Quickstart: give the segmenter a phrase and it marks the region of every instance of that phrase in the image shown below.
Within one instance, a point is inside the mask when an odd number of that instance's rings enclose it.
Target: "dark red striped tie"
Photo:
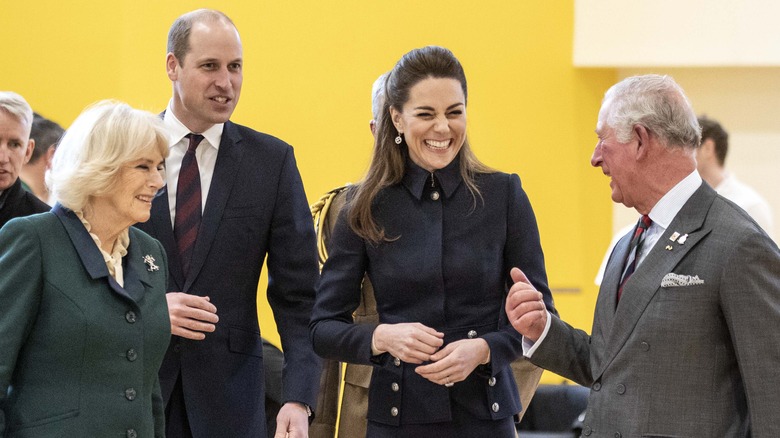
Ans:
[[[620,300],[622,294],[623,288],[625,284],[636,269],[637,263],[642,247],[644,240],[645,231],[651,226],[652,222],[648,215],[643,215],[640,219],[634,232],[634,234],[630,243],[627,259],[628,260],[633,252],[635,255],[632,261],[627,267],[621,281],[618,291],[617,299]]]
[[[192,255],[201,219],[202,210],[201,185],[199,171],[195,153],[198,146],[204,137],[200,135],[191,133],[186,136],[189,140],[189,145],[183,159],[177,185],[176,206],[174,229],[174,235],[176,240],[184,276],[187,276]]]

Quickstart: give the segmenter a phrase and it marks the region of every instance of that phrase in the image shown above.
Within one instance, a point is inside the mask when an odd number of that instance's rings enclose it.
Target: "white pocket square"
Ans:
[[[661,285],[663,287],[675,287],[690,286],[704,284],[704,280],[700,279],[697,274],[696,276],[675,274],[673,273],[669,273],[664,276]]]

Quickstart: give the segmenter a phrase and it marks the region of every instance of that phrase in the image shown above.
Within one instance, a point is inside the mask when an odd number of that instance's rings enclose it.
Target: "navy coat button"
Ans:
[[[132,362],[136,360],[138,356],[136,351],[132,348],[131,348],[127,350],[126,355],[127,359]]]
[[[474,330],[470,330],[467,334],[468,338],[471,339],[475,338],[477,336],[477,332]]]
[[[618,384],[616,388],[616,392],[621,395],[625,393],[626,392],[626,388],[625,385],[621,384]]]
[[[132,388],[129,388],[125,390],[125,397],[129,400],[131,401],[135,399],[137,394],[136,395],[136,390]]]
[[[398,416],[399,412],[398,408],[396,407],[392,407],[391,410],[391,416],[395,417]]]
[[[496,382],[496,378],[494,377],[490,377],[488,381],[488,385],[492,387],[495,386]]]
[[[137,321],[137,317],[135,313],[132,311],[128,311],[125,315],[126,321],[131,324],[136,322]]]
[[[126,432],[126,437],[129,438],[137,438],[137,432],[133,429],[128,429]]]
[[[181,347],[180,344],[175,344],[177,345],[174,345],[173,349],[175,353],[179,353],[181,351]]]
[[[431,199],[435,201],[437,201],[440,197],[439,193],[437,191],[433,191],[430,195]]]
[[[492,411],[494,412],[498,412],[500,408],[498,403],[493,403],[491,407]]]
[[[395,357],[393,362],[396,367],[399,367],[401,363],[400,359]]]
[[[394,392],[398,392],[400,389],[400,387],[398,383],[393,382],[391,386],[392,391]]]

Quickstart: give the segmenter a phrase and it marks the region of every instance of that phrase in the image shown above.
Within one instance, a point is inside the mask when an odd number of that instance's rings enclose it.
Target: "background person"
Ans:
[[[0,422],[0,437],[40,436],[102,437],[115,436],[164,436],[164,417],[162,400],[157,373],[170,337],[170,326],[165,298],[167,275],[167,257],[160,243],[130,225],[149,219],[152,198],[163,185],[163,158],[168,155],[166,135],[157,116],[116,102],[102,102],[85,110],[75,121],[63,140],[48,179],[60,202],[49,213],[14,219],[0,231],[0,303]]]
[[[201,8],[178,17],[171,27],[168,39],[167,74],[172,83],[173,95],[163,117],[170,144],[165,191],[153,203],[151,220],[140,227],[161,241],[171,259],[168,300],[173,337],[160,372],[161,386],[166,403],[167,437],[266,437],[262,344],[257,313],[258,284],[264,259],[268,267],[268,300],[273,310],[285,357],[282,386],[284,403],[277,417],[277,437],[307,437],[309,412],[315,407],[321,364],[309,341],[308,326],[318,274],[313,224],[292,148],[279,139],[229,121],[240,96],[243,78],[243,53],[240,35],[231,20],[221,12]]]
[[[22,180],[37,197],[45,202],[49,205],[53,205],[55,200],[51,196],[45,181],[45,173],[50,168],[57,144],[64,133],[64,129],[58,124],[34,112],[30,139],[36,142],[30,159],[23,167],[20,174]]]
[[[535,218],[518,177],[493,171],[477,161],[466,140],[466,81],[461,65],[448,49],[431,46],[407,52],[390,72],[371,165],[337,223],[331,242],[330,256],[323,269],[311,326],[312,339],[317,352],[326,358],[374,366],[369,393],[367,436],[516,436],[513,416],[520,411],[519,395],[508,364],[521,355],[520,336],[507,325],[502,310],[512,264],[522,264],[546,294],[547,304],[553,310]],[[380,323],[355,324],[351,314],[360,302],[360,285],[366,272],[373,284]]]
[[[611,178],[612,200],[636,209],[642,216],[634,231],[621,239],[611,255],[597,300],[591,336],[545,311],[542,296],[518,269],[511,272],[515,281],[506,304],[511,323],[523,336],[528,348],[525,354],[536,364],[591,388],[582,434],[595,437],[636,436],[777,437],[780,433],[775,407],[780,403],[778,365],[780,361],[780,338],[776,329],[780,322],[780,249],[743,210],[716,193],[701,177],[696,168],[696,150],[701,141],[699,123],[682,89],[668,76],[648,75],[627,78],[610,88],[605,95],[597,123],[598,142],[590,162]]]
[[[33,115],[32,109],[22,96],[8,91],[0,91],[0,229],[7,222],[14,218],[48,211],[50,207],[31,193],[23,189],[20,175],[23,166],[30,158],[36,145],[30,138],[30,132]]]

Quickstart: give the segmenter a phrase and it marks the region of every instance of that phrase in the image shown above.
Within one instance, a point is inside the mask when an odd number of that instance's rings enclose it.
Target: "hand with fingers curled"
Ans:
[[[512,326],[521,334],[530,341],[536,342],[541,336],[547,323],[548,313],[544,302],[542,293],[536,290],[521,270],[515,267],[510,272],[514,285],[510,288],[506,302],[506,312]]]
[[[373,354],[380,354],[386,352],[407,363],[420,364],[430,360],[431,356],[443,345],[443,333],[437,331],[420,323],[399,323],[395,324],[379,324],[373,332],[372,345]]]
[[[480,364],[486,364],[489,360],[490,350],[486,340],[479,338],[474,339],[463,339],[448,344],[430,357],[431,363],[415,368],[415,372],[434,383],[449,387],[458,382],[465,380]]]
[[[219,320],[216,307],[210,301],[209,297],[205,297],[179,292],[166,293],[171,326],[171,334],[193,340],[201,340],[205,339],[207,333],[215,332],[216,327],[215,325]]]

